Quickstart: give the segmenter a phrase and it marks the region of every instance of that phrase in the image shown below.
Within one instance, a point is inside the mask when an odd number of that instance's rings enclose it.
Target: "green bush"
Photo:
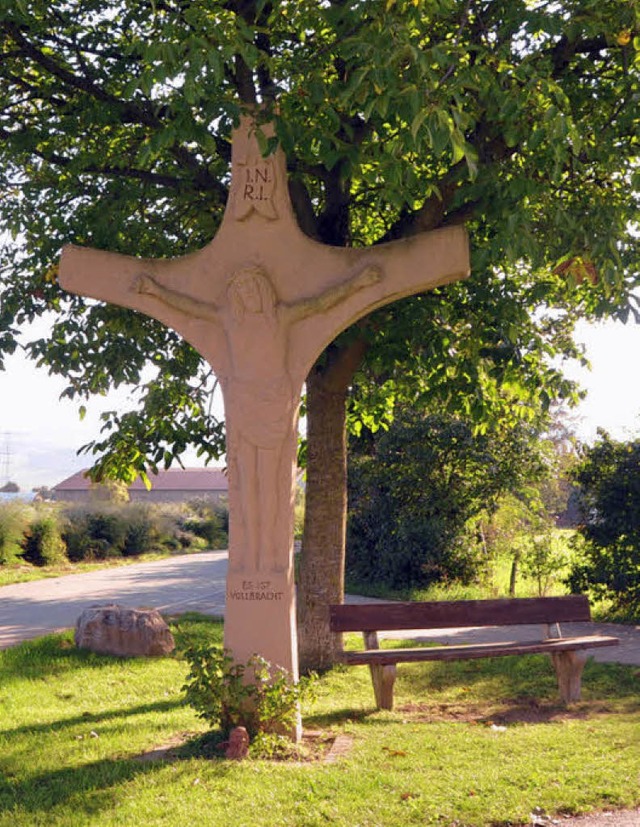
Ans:
[[[594,597],[612,599],[616,608],[637,613],[640,609],[640,440],[625,442],[614,441],[606,432],[600,431],[598,442],[583,450],[581,462],[574,470],[573,477],[579,486],[578,501],[581,518],[575,545],[576,557],[568,582],[573,591],[590,591]]]
[[[481,564],[475,539],[468,529],[470,519],[478,513],[499,488],[494,482],[496,464],[483,439],[474,437],[470,427],[460,421],[433,416],[425,417],[406,411],[386,432],[377,432],[367,453],[351,455],[349,462],[349,500],[346,573],[349,579],[358,583],[383,583],[392,589],[423,587],[443,581],[471,582],[478,574]]]
[[[480,515],[493,509],[503,494],[539,478],[544,472],[544,465],[527,426],[518,426],[493,432],[477,433],[471,422],[445,415],[433,415],[410,409],[399,410],[390,428],[351,441],[349,461],[349,497],[346,576],[356,586],[383,585],[394,590],[424,588],[440,583],[468,584],[485,577],[488,560],[477,529]]]
[[[160,521],[151,507],[147,505],[131,505],[121,511],[126,525],[126,530],[121,554],[126,557],[136,556],[156,550],[161,547],[161,534]]]
[[[210,513],[205,512],[204,506],[199,506],[199,513],[195,513],[192,506],[184,504],[147,504],[135,503],[113,504],[101,502],[68,509],[65,514],[65,525],[62,534],[70,561],[77,562],[122,557],[133,557],[155,551],[184,551],[201,550],[213,544],[223,548],[227,545],[226,520],[226,510],[209,505]]]
[[[295,727],[300,701],[311,693],[315,676],[302,677],[297,684],[283,668],[271,666],[264,658],[255,655],[246,665],[235,663],[226,650],[219,646],[199,642],[181,647],[182,654],[191,667],[184,688],[186,700],[211,727],[219,726],[225,736],[236,726],[244,726],[252,739],[260,733],[277,734]]]
[[[16,562],[23,554],[22,543],[27,532],[32,514],[32,509],[23,503],[17,502],[0,504],[0,564],[7,564]]]
[[[37,566],[56,565],[66,558],[73,563],[125,557],[134,557],[154,551],[198,551],[210,547],[224,548],[228,543],[228,513],[224,505],[204,501],[187,504],[112,503],[100,501],[56,509],[43,503],[36,509],[23,503],[14,502],[0,505],[0,564],[12,562],[22,557],[25,561]]]
[[[542,533],[527,537],[521,561],[522,572],[525,578],[535,583],[537,594],[541,596],[546,596],[560,579],[562,573],[566,572],[569,562],[569,553],[565,542],[553,530],[549,529]]]
[[[56,515],[52,512],[37,515],[30,526],[23,542],[23,557],[25,561],[37,566],[55,565],[66,561],[66,544],[62,538]]]
[[[66,525],[62,532],[62,536],[67,546],[67,553],[69,558],[73,563],[88,560],[99,560],[122,556],[123,549],[127,534],[127,524],[117,508],[101,507],[85,507],[69,510],[66,515]]]
[[[183,527],[184,531],[195,535],[206,541],[207,548],[226,548],[228,544],[228,509],[222,503],[214,503],[206,499],[189,501],[188,506],[191,513],[184,518]]]

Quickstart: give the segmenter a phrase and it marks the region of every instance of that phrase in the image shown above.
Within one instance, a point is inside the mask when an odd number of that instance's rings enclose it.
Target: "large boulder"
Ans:
[[[132,609],[113,604],[91,607],[83,611],[76,623],[75,632],[75,643],[80,648],[85,648],[101,654],[107,654],[124,657],[168,655],[175,647],[174,639],[168,627],[156,609]]]

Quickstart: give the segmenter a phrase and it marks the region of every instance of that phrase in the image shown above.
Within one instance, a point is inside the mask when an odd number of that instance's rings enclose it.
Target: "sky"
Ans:
[[[99,437],[100,424],[99,416],[102,411],[127,408],[127,391],[114,392],[107,397],[88,401],[86,418],[79,420],[78,403],[59,397],[66,384],[63,379],[51,376],[18,352],[7,359],[7,370],[0,373],[0,486],[10,479],[26,492],[37,486],[52,486],[91,464],[91,455],[76,455],[79,447]],[[588,371],[577,366],[565,372],[587,389],[587,397],[573,413],[574,429],[584,442],[593,442],[599,425],[609,431],[614,438],[623,440],[640,436],[640,375],[637,359],[640,354],[640,325],[609,322],[594,324],[578,322],[576,340],[585,344],[592,369]],[[185,465],[196,467],[202,463],[192,454],[185,459]]]

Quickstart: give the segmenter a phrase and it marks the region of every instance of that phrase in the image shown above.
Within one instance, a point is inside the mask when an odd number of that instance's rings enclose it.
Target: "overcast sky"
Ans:
[[[99,416],[102,411],[126,406],[127,392],[117,392],[104,399],[98,399],[88,402],[86,419],[80,422],[76,403],[59,399],[65,380],[50,376],[20,355],[16,354],[8,359],[8,370],[0,373],[0,486],[9,479],[16,482],[24,492],[38,485],[54,485],[77,471],[90,465],[90,457],[76,455],[80,446],[99,436]],[[640,326],[608,322],[595,325],[579,324],[577,339],[586,343],[588,355],[592,363],[592,372],[575,369],[569,374],[588,389],[588,396],[576,413],[576,424],[579,435],[584,441],[593,441],[598,425],[607,428],[615,438],[624,439],[640,435],[640,383],[637,359],[640,354]],[[187,458],[187,464],[194,466],[201,464],[193,455]]]

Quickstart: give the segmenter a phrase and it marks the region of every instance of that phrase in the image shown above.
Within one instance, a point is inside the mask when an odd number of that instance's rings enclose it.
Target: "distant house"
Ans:
[[[227,476],[222,468],[193,468],[189,469],[173,468],[150,475],[152,487],[148,492],[140,478],[128,487],[131,502],[182,502],[196,499],[207,498],[213,501],[217,501],[227,496],[228,490]],[[52,487],[54,499],[58,501],[77,502],[89,502],[95,489],[87,475],[87,470],[82,470]]]

